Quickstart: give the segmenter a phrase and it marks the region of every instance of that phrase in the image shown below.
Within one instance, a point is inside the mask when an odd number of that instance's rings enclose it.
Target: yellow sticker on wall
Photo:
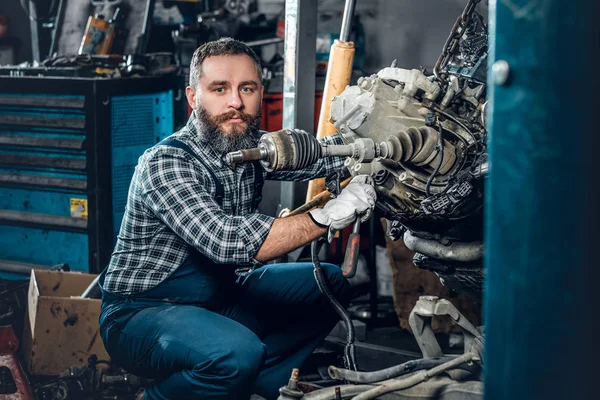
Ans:
[[[70,198],[70,213],[71,217],[80,218],[88,218],[88,204],[87,199],[74,198]]]

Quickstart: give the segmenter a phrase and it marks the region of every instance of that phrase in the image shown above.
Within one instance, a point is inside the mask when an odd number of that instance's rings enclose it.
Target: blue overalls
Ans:
[[[292,369],[300,366],[338,321],[338,317],[318,289],[310,263],[275,264],[263,266],[237,282],[230,265],[214,265],[204,256],[198,254],[187,259],[169,278],[150,290],[132,295],[118,295],[103,291],[100,325],[100,332],[107,350],[115,362],[132,373],[156,380],[154,384],[146,388],[144,399],[247,399],[252,392],[269,399],[277,399],[279,388],[286,384]],[[350,287],[339,267],[331,264],[322,264],[331,292],[346,306]]]
[[[269,400],[277,398],[279,388],[287,383],[292,369],[299,367],[330,331],[339,319],[325,297],[320,293],[313,275],[313,266],[309,263],[268,264],[239,279],[235,274],[235,266],[217,264],[195,250],[166,280],[151,289],[130,295],[121,295],[102,290],[102,303],[100,319],[100,332],[106,348],[114,362],[139,376],[154,379],[154,383],[145,389],[144,399],[246,399],[254,392]],[[345,306],[349,300],[350,286],[336,265],[322,264],[323,271],[334,296]],[[100,287],[104,285],[104,273],[100,279]]]

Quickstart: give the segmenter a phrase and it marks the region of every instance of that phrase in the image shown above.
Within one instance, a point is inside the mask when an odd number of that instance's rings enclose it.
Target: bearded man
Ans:
[[[255,53],[243,43],[226,38],[202,45],[193,55],[186,95],[193,112],[186,126],[144,153],[139,159],[130,187],[125,213],[111,260],[100,280],[103,294],[99,329],[106,348],[114,361],[131,372],[154,380],[139,397],[145,399],[241,399],[255,393],[269,399],[277,398],[279,388],[287,383],[292,368],[299,367],[336,323],[336,315],[318,289],[310,263],[264,264],[314,240],[330,229],[341,229],[372,211],[376,199],[373,187],[364,179],[354,179],[327,208],[283,219],[257,213],[264,179],[305,180],[326,175],[343,165],[340,158],[322,160],[302,171],[267,173],[257,164],[230,165],[224,160],[225,153],[258,145],[262,90],[260,62]],[[349,285],[338,266],[324,263],[323,268],[332,293],[343,303],[348,300]],[[333,136],[323,140],[332,144],[341,144],[341,137]]]

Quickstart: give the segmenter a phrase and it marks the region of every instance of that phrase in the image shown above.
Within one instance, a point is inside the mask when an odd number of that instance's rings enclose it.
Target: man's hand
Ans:
[[[368,219],[374,207],[376,199],[376,194],[372,184],[372,179],[367,176],[358,176],[353,179],[337,198],[329,201],[323,209],[315,209],[306,214],[302,214],[289,217],[275,219],[268,235],[256,254],[255,259],[263,263],[281,256],[322,236],[329,231],[343,228],[353,223],[359,215],[363,220]]]
[[[364,222],[368,219],[374,207],[377,198],[375,190],[373,187],[373,181],[371,177],[366,175],[360,175],[353,178],[345,189],[344,188],[338,197],[330,201],[321,209],[316,209],[309,212],[309,214],[315,223],[323,227],[327,227],[331,230],[339,230],[351,225],[359,216]]]

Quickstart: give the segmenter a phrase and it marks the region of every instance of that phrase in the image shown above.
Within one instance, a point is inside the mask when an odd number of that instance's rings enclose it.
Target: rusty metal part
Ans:
[[[261,148],[253,148],[247,149],[240,150],[226,154],[226,158],[227,162],[231,164],[256,161],[261,160],[267,156],[265,149]]]
[[[331,198],[332,192],[325,190],[318,194],[308,202],[292,211],[285,209],[280,212],[279,217],[287,217],[296,215],[304,213],[309,211],[315,208],[320,207],[327,203]],[[352,178],[348,178],[340,182],[340,188],[343,189],[348,185]]]
[[[438,142],[441,138],[436,130],[427,126],[416,127],[411,125],[407,129],[391,133],[384,142],[377,143],[371,138],[357,138],[351,144],[337,145],[330,145],[320,144],[315,137],[306,132],[286,129],[271,133],[264,134],[259,141],[259,147],[227,153],[226,158],[229,163],[237,163],[255,161],[259,161],[267,171],[296,170],[305,168],[316,162],[319,158],[330,157],[348,157],[354,160],[357,172],[361,165],[377,159],[401,162],[430,170],[435,169],[441,175],[448,173],[455,165],[457,159],[455,147],[449,141],[441,139],[441,146]]]
[[[349,237],[343,263],[341,268],[342,270],[343,276],[349,279],[355,276],[357,268],[360,250],[360,233],[361,219],[357,218],[353,226],[353,229]]]
[[[267,150],[268,158],[262,159],[261,163],[267,171],[280,170],[297,170],[305,168],[316,162],[321,157],[321,146],[317,139],[309,133],[299,130],[284,129],[276,132],[267,134],[261,137],[261,145],[265,146]]]
[[[261,137],[257,148],[247,149],[232,152],[227,154],[226,158],[229,163],[236,163],[254,161],[260,161],[263,167],[270,172],[284,170],[297,170],[305,168],[316,162],[322,155],[322,150],[321,145],[315,137],[307,132],[301,130],[291,129],[283,129],[278,131],[264,134]]]
[[[282,387],[279,389],[280,395],[278,398],[280,400],[284,400],[301,399],[303,396],[303,394],[298,388],[299,369],[295,368],[292,371],[292,372],[289,380],[287,386]]]
[[[5,393],[0,396],[3,400],[33,400],[34,398],[27,378],[15,355],[19,347],[18,339],[11,326],[0,326],[0,367],[3,371],[2,376],[13,380],[10,382],[0,382],[0,386],[7,387],[12,387],[12,393]]]

